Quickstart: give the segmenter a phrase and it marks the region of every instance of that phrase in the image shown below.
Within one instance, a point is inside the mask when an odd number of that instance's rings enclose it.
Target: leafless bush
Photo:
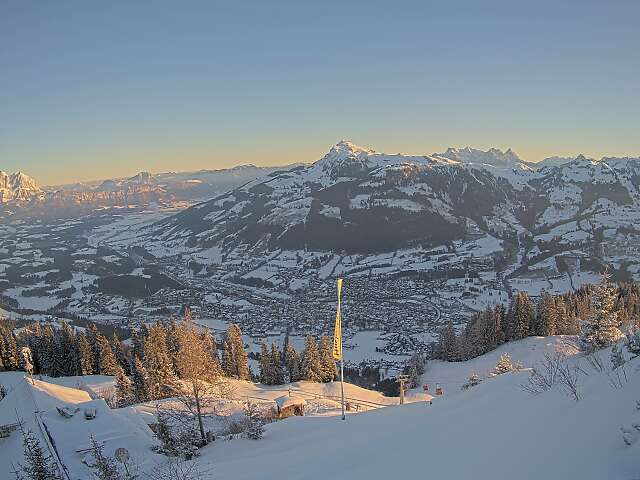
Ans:
[[[199,480],[204,479],[206,475],[210,473],[211,469],[202,469],[200,465],[194,460],[187,461],[179,458],[172,458],[165,464],[155,467],[151,474],[147,474],[147,477],[152,480]]]
[[[597,353],[593,352],[585,356],[587,362],[596,373],[603,373],[606,369],[605,363],[602,359]]]
[[[624,365],[607,374],[608,378],[610,384],[613,388],[618,389],[622,388],[628,381],[626,371]]]
[[[539,364],[540,365],[533,368],[527,383],[522,385],[522,388],[527,392],[533,394],[538,394],[548,390],[558,383],[559,374],[564,356],[560,353],[556,352],[557,353],[545,353],[544,358]]]
[[[578,402],[581,398],[581,396],[578,385],[579,377],[583,371],[578,364],[570,365],[566,363],[561,364],[558,373],[558,382],[563,388],[568,396]]]

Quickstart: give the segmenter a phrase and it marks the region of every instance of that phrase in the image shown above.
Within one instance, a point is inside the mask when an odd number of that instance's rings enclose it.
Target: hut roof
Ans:
[[[290,396],[286,395],[278,397],[274,400],[280,409],[292,406],[302,406],[306,405],[306,401],[303,397],[297,396]]]

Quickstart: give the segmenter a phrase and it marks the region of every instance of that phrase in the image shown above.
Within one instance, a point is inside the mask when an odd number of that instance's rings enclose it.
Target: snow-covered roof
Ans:
[[[290,396],[286,395],[278,397],[274,400],[280,409],[292,406],[298,406],[302,405],[302,406],[306,405],[306,401],[303,397],[297,396]]]

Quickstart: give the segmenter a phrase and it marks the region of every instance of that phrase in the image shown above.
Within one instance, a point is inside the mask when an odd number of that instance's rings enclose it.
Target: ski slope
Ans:
[[[619,427],[640,421],[634,402],[640,398],[640,360],[634,358],[625,367],[629,381],[620,388],[613,388],[606,373],[591,372],[580,380],[583,399],[577,403],[567,397],[559,388],[534,396],[522,391],[521,384],[526,382],[529,372],[512,373],[485,380],[479,385],[466,391],[452,392],[436,400],[380,409],[348,417],[343,423],[338,417],[320,418],[294,418],[270,425],[262,441],[237,440],[210,445],[203,451],[203,461],[215,465],[216,477],[239,480],[260,479],[317,480],[329,478],[368,480],[396,478],[485,479],[631,479],[640,477],[640,443],[628,446],[623,441]],[[525,341],[511,346],[514,361],[531,351],[531,342]],[[461,378],[463,367],[450,363],[451,372],[443,365],[436,370],[452,379]],[[476,371],[482,363],[488,367],[500,352],[494,352],[466,366]],[[541,358],[545,348],[538,348],[528,361]],[[608,365],[609,359],[606,350],[600,355]],[[574,356],[573,361],[585,362]]]

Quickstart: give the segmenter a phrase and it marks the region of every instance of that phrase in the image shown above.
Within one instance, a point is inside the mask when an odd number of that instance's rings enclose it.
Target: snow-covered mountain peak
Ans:
[[[10,175],[4,172],[0,171],[0,202],[12,200],[26,200],[43,192],[42,191],[34,179],[21,172],[17,172]]]
[[[363,152],[370,153],[374,153],[374,151],[370,149],[357,145],[349,140],[343,139],[336,143],[330,150],[330,152],[334,152],[353,153],[357,154]]]
[[[517,154],[509,148],[505,151],[495,148],[491,148],[486,151],[475,149],[468,146],[460,149],[450,147],[443,153],[437,155],[439,156],[467,164],[485,164],[500,167],[511,167],[523,162]]]

